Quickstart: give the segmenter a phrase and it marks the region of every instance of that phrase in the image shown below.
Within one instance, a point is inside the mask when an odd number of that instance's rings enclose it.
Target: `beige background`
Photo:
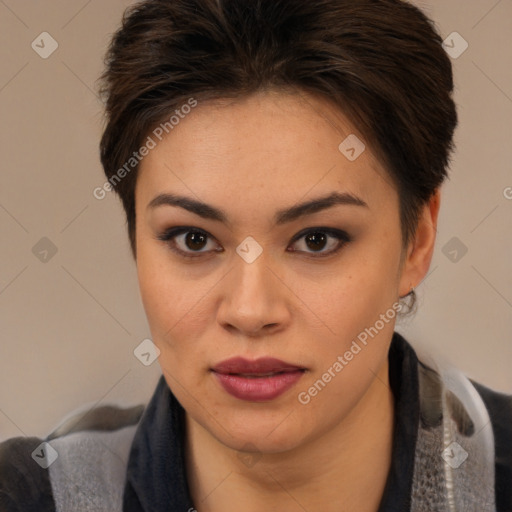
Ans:
[[[128,405],[148,400],[161,373],[157,362],[146,368],[133,355],[134,347],[150,335],[138,293],[135,269],[129,251],[121,206],[112,194],[102,201],[93,198],[92,190],[104,182],[98,155],[98,144],[101,132],[101,106],[94,93],[95,82],[102,69],[102,58],[109,36],[117,26],[128,0],[48,0],[0,0],[0,145],[1,152],[0,197],[0,441],[15,435],[47,435],[70,411],[113,402]],[[470,45],[454,62],[460,122],[456,135],[458,149],[453,159],[451,179],[444,188],[437,247],[430,275],[419,288],[420,309],[417,315],[398,327],[412,344],[444,355],[471,377],[491,387],[512,393],[512,238],[512,202],[504,193],[512,184],[512,2],[508,0],[442,0],[417,2],[437,23],[443,39],[456,30]],[[40,57],[30,45],[45,30],[58,42],[58,48],[47,60]],[[443,253],[443,247],[455,236],[469,249],[456,264]],[[45,236],[57,247],[57,253],[43,263],[33,253],[33,247]]]

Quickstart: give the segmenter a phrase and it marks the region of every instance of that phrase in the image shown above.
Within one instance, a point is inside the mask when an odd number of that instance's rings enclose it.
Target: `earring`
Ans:
[[[410,283],[410,290],[406,295],[398,297],[401,299],[403,299],[414,293],[415,289]]]

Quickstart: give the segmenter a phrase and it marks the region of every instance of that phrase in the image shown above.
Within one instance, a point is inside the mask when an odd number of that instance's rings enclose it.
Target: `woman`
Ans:
[[[396,317],[414,304],[414,290],[427,275],[434,247],[441,186],[446,176],[456,123],[451,63],[431,22],[416,7],[399,0],[342,1],[146,0],[129,9],[110,46],[102,86],[108,120],[101,142],[101,157],[107,180],[98,194],[114,189],[122,199],[143,302],[153,337],[142,356],[158,357],[163,375],[145,411],[104,408],[42,439],[14,439],[3,443],[0,494],[4,510],[244,511],[281,510],[291,511],[512,510],[512,397],[487,389],[424,355],[420,361],[410,344],[394,330]]]

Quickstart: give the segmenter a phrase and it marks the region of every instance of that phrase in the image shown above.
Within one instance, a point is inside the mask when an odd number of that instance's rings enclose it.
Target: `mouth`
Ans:
[[[256,402],[264,402],[273,400],[295,385],[307,370],[306,368],[288,363],[274,358],[262,358],[252,361],[238,357],[221,362],[211,369],[216,379],[220,383],[223,390],[238,399]]]
[[[260,378],[271,377],[282,374],[286,373],[290,373],[296,371],[300,371],[304,373],[305,369],[300,369],[296,370],[285,370],[276,372],[260,373],[229,373],[224,375],[234,375],[251,379],[256,378]]]
[[[242,357],[234,357],[219,363],[212,368],[212,371],[222,374],[233,374],[251,377],[269,376],[274,374],[291,372],[299,370],[305,370],[306,368],[296,365],[274,358],[264,357],[254,360],[249,360]]]

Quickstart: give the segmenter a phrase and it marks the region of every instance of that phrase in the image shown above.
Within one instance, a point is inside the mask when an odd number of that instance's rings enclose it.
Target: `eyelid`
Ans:
[[[351,241],[351,238],[345,230],[323,226],[312,226],[303,229],[294,236],[291,241],[292,243],[303,237],[308,234],[318,232],[328,234],[336,238],[344,239],[346,242]]]
[[[193,226],[178,226],[176,227],[166,229],[161,233],[156,236],[156,239],[166,243],[172,251],[176,253],[182,257],[192,259],[211,253],[211,251],[184,251],[180,249],[174,244],[174,240],[177,236],[191,232],[201,234],[207,237],[208,239],[213,240],[218,244],[215,238],[211,234],[204,230]],[[222,251],[214,251],[218,253]]]
[[[301,230],[293,237],[289,244],[290,246],[307,235],[314,233],[323,233],[338,240],[338,246],[330,251],[324,252],[312,252],[292,250],[291,252],[304,253],[306,257],[319,258],[330,256],[339,251],[343,246],[352,241],[352,237],[345,231],[341,229],[318,226],[312,226]],[[191,232],[201,234],[220,245],[214,236],[202,229],[192,226],[178,226],[166,229],[155,237],[158,240],[166,243],[172,251],[185,258],[196,258],[204,255],[211,254],[212,251],[184,251],[178,248],[173,244],[174,240],[177,236]],[[223,248],[221,251],[216,250],[213,252],[222,252]]]
[[[292,238],[290,245],[294,243],[309,234],[318,233],[323,233],[333,238],[337,239],[338,243],[335,248],[325,252],[291,251],[289,252],[299,252],[305,254],[305,256],[317,259],[332,256],[348,243],[352,241],[352,237],[344,230],[335,228],[320,226],[312,226],[303,229]]]

